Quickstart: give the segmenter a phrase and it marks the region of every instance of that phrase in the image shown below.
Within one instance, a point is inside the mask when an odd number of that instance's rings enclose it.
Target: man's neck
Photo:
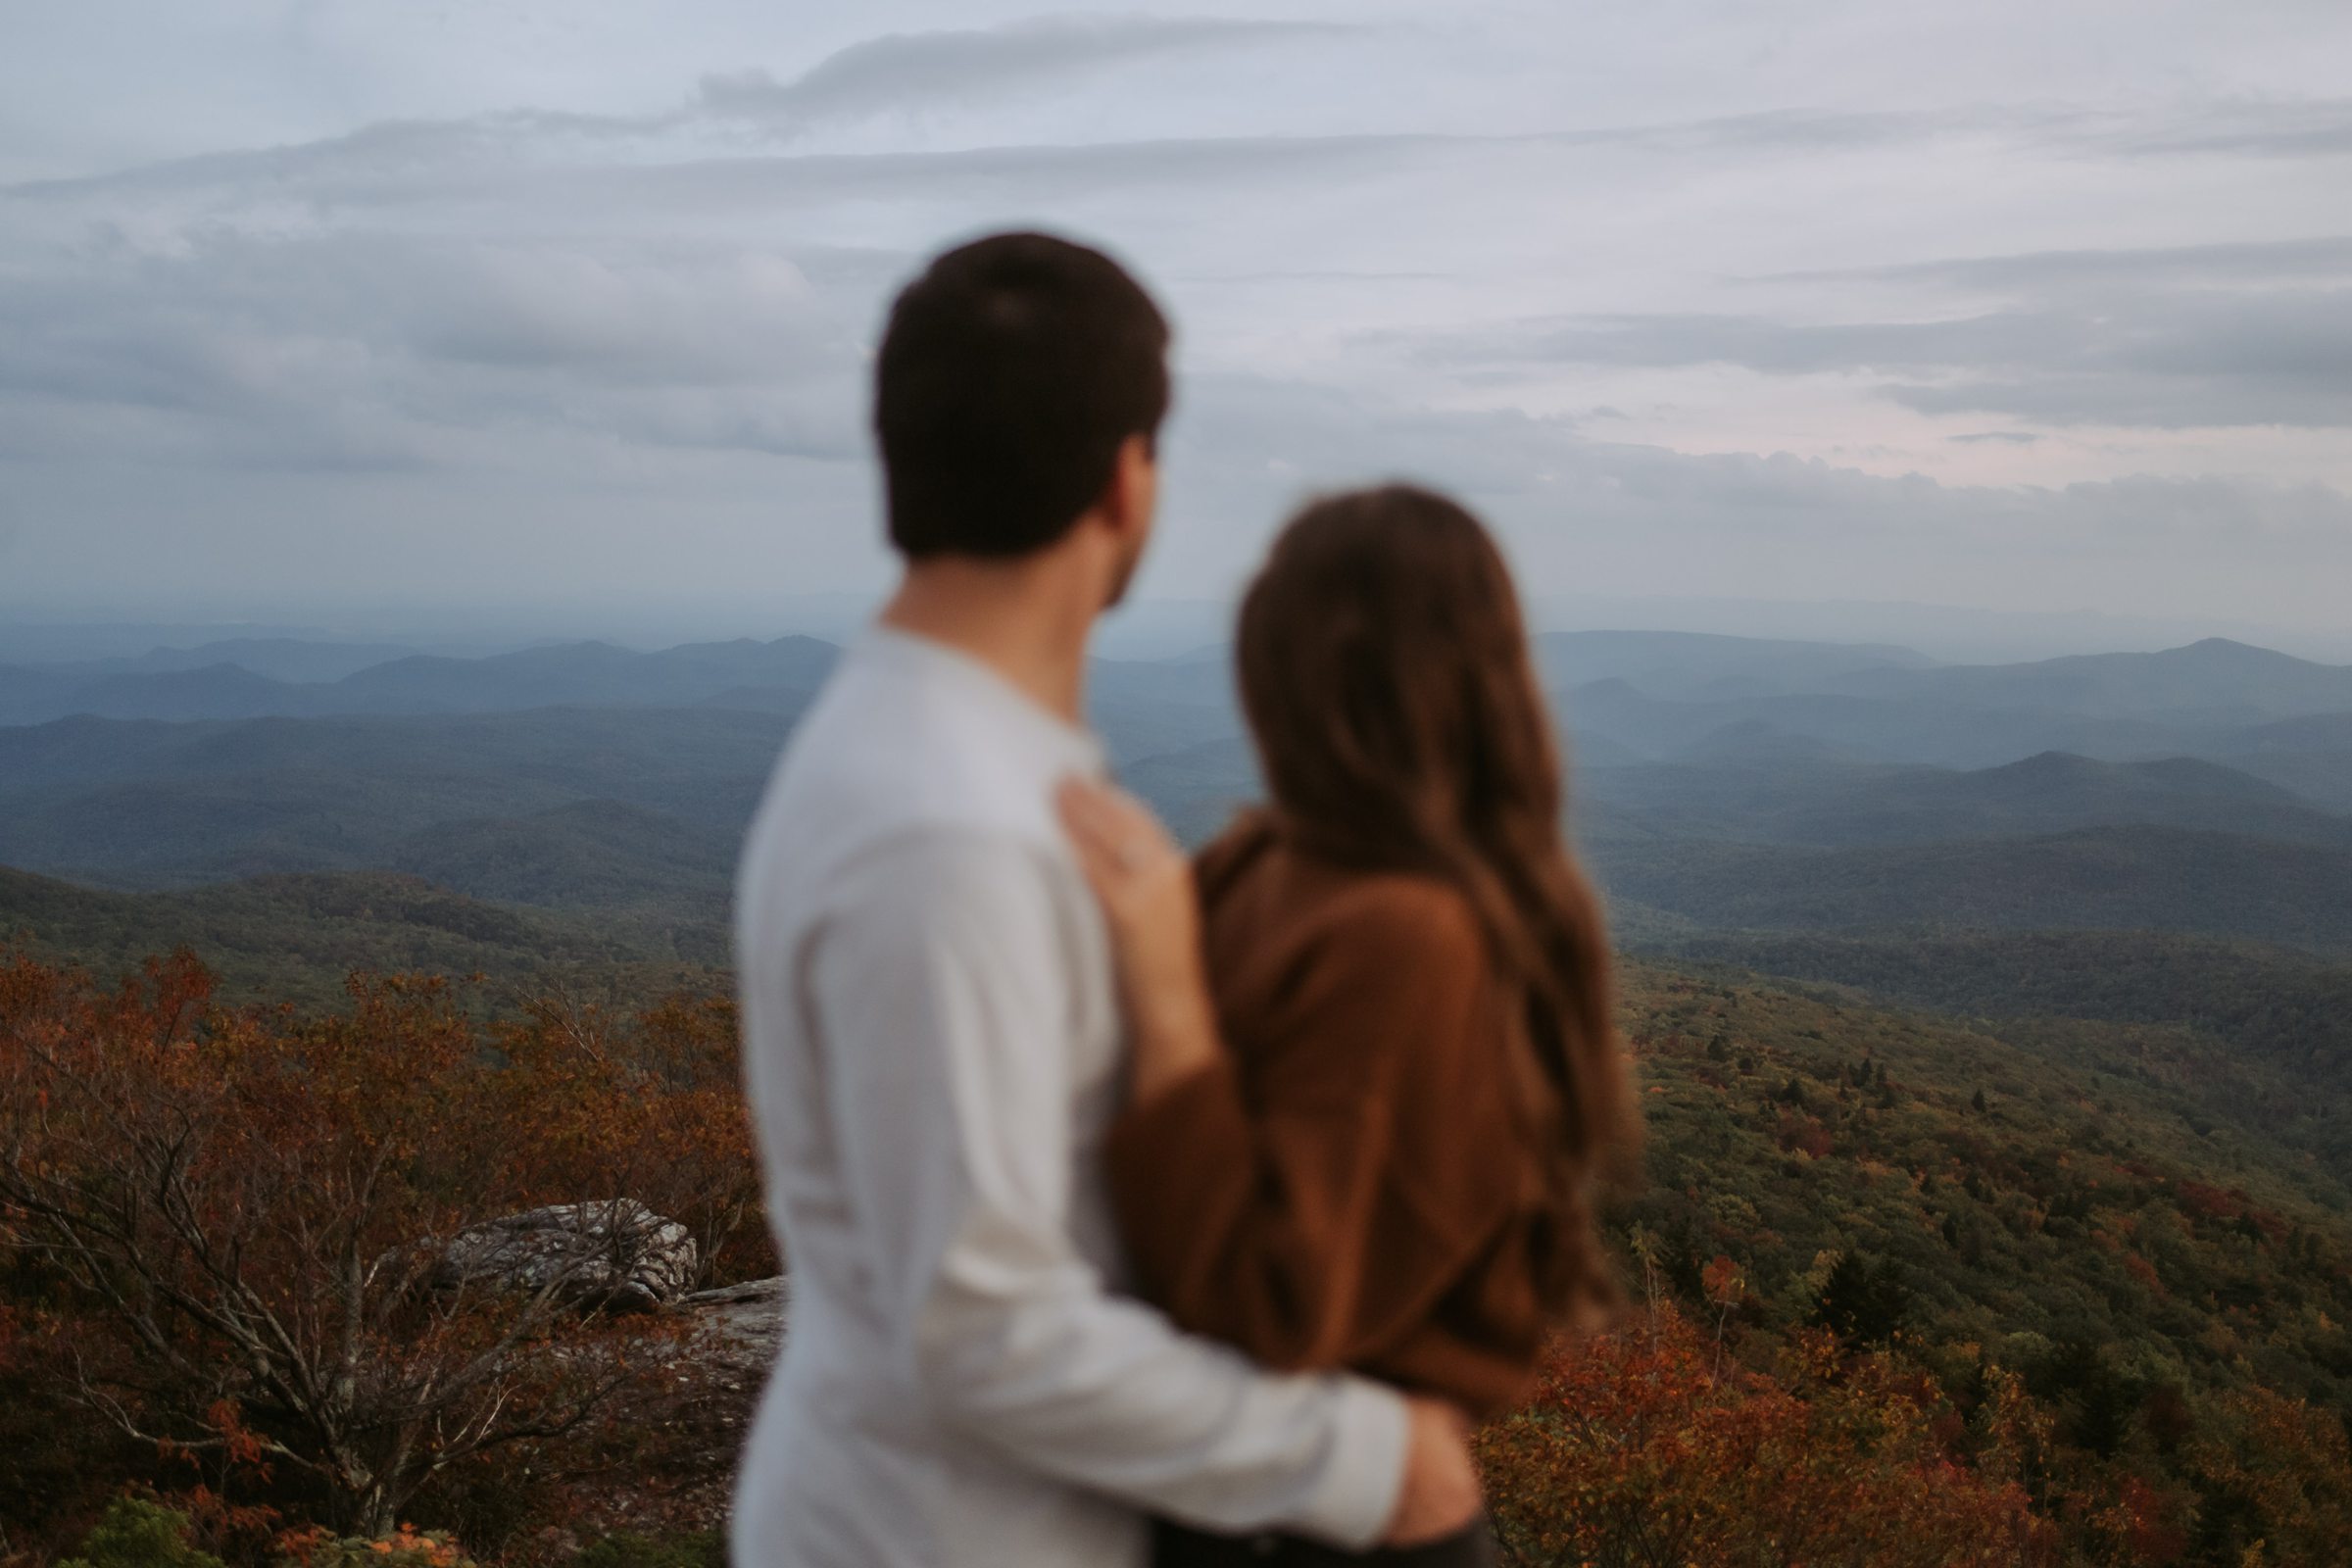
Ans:
[[[1038,569],[1035,564],[941,559],[913,564],[879,617],[884,625],[943,644],[986,664],[1040,705],[1074,724],[1083,722],[1083,693],[1087,647],[1096,615],[1057,573]]]

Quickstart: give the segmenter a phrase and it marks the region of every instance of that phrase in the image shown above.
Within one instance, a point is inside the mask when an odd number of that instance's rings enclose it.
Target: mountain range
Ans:
[[[746,639],[639,652],[596,641],[550,645],[469,659],[422,655],[396,647],[248,638],[153,652],[136,659],[0,665],[0,722],[23,724],[74,715],[177,719],[492,710],[562,705],[678,706],[721,702],[740,694],[809,690],[823,678],[839,648],[813,637],[788,636],[768,642]],[[1974,711],[2232,728],[2304,715],[2352,712],[2352,666],[2327,665],[2219,638],[2161,652],[2079,656],[2001,665],[1944,665],[1898,646],[1801,642],[1673,632],[1591,631],[1543,634],[1536,639],[1537,660],[1548,684],[1561,693],[1621,685],[1643,698],[1704,712],[1760,699],[1854,699],[1864,706],[1817,703],[1791,711],[1865,713],[1889,701],[1937,712]],[[1174,660],[1106,662],[1126,668],[1131,688],[1166,697],[1225,700],[1224,651],[1211,649]]]
[[[805,697],[820,683],[839,652],[833,644],[788,636],[766,644],[747,639],[640,653],[598,642],[568,644],[465,659],[331,645],[306,661],[278,642],[215,644],[178,654],[160,649],[143,660],[97,664],[0,666],[0,722],[21,724],[73,715],[178,720],[500,711],[562,706],[693,706],[752,698],[745,706],[771,708],[782,693]]]
[[[1977,666],[1942,665],[1904,648],[1635,631],[1543,635],[1535,651],[1574,760],[1572,827],[1609,886],[1623,932],[2145,927],[2339,952],[2352,925],[2352,672],[2217,639],[2168,651]],[[0,711],[42,719],[0,726],[0,863],[98,888],[182,891],[251,877],[398,874],[500,906],[606,910],[693,932],[700,952],[723,934],[734,849],[780,745],[841,652],[831,642],[789,636],[635,652],[601,642],[548,646],[466,660],[391,648],[257,638],[117,661],[0,669]],[[1222,648],[1169,660],[1097,662],[1090,706],[1121,777],[1195,843],[1260,790]]]

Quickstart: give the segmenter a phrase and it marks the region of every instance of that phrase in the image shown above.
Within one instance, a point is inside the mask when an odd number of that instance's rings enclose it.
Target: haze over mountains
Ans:
[[[1543,635],[1538,648],[1547,681],[1568,700],[1579,738],[1616,743],[1653,760],[1701,750],[1826,749],[1881,760],[1985,765],[2049,749],[2122,760],[2164,755],[2230,755],[2352,747],[2352,671],[2217,638],[2161,653],[2080,656],[2001,665],[1941,665],[1899,646],[1794,642],[1668,632],[1579,632]],[[512,710],[556,706],[788,708],[821,681],[838,649],[829,642],[800,636],[680,646],[650,654],[588,641],[461,660],[385,646],[249,640],[155,651],[140,659],[0,665],[0,724],[28,725],[71,716],[189,720]],[[1207,653],[1170,660],[1104,662],[1097,708],[1110,710],[1131,696],[1218,704],[1229,702],[1222,661]]]
[[[1576,760],[1576,824],[1631,940],[1679,940],[1700,930],[1875,932],[1894,924],[1999,930],[2132,928],[2271,942],[2329,956],[2352,948],[2352,671],[2218,639],[2171,650],[1992,665],[1941,665],[1906,648],[1633,631],[1549,634],[1538,646]],[[830,641],[793,636],[635,652],[601,642],[552,646],[472,659],[417,655],[397,647],[257,638],[115,660],[0,666],[0,864],[95,888],[143,893],[268,876],[395,873],[501,906],[610,910],[661,925],[663,953],[717,951],[736,843],[779,744],[839,655]],[[1190,839],[1206,835],[1257,786],[1221,650],[1177,659],[1098,662],[1091,705],[1122,775]]]
[[[0,722],[24,724],[72,715],[176,720],[507,710],[559,706],[683,706],[738,698],[760,707],[784,690],[808,691],[830,667],[836,648],[813,638],[788,637],[772,643],[737,642],[684,646],[646,655],[596,642],[532,649],[476,659],[430,656],[400,649],[275,642],[217,644],[186,651],[159,650],[142,661],[0,667]]]

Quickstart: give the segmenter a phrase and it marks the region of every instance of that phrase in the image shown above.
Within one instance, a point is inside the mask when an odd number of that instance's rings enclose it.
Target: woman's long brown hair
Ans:
[[[1479,916],[1498,970],[1522,1004],[1520,1101],[1554,1217],[1538,1272],[1552,1310],[1585,1321],[1616,1301],[1615,1284],[1593,1234],[1590,1197],[1596,1178],[1629,1179],[1640,1135],[1614,1023],[1610,953],[1600,905],[1564,839],[1564,775],[1508,568],[1485,527],[1457,503],[1418,487],[1392,485],[1315,500],[1288,524],[1244,602],[1237,654],[1242,694],[1281,830],[1304,851],[1353,866],[1433,874],[1458,887]]]

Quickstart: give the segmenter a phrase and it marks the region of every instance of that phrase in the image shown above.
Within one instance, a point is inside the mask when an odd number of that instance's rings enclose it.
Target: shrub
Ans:
[[[723,1533],[711,1531],[659,1538],[624,1532],[606,1538],[583,1550],[574,1561],[573,1568],[727,1568],[727,1548]]]
[[[395,1532],[375,1538],[335,1538],[320,1530],[300,1533],[285,1540],[277,1568],[478,1568],[445,1531],[418,1532],[413,1525],[403,1524]]]
[[[152,1500],[126,1495],[112,1503],[84,1541],[78,1555],[60,1564],[57,1568],[225,1568],[220,1560],[188,1544],[190,1522],[184,1515]]]

